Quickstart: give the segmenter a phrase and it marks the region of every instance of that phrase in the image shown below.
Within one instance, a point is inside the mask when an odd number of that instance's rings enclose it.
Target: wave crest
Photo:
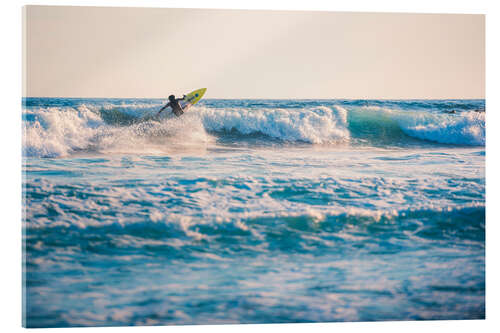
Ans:
[[[437,143],[461,145],[480,146],[485,144],[485,112],[466,111],[453,114],[431,111],[400,110],[377,106],[364,106],[358,109],[353,109],[349,114],[349,129],[353,137],[365,139],[372,141],[388,144],[403,140],[405,136],[413,138]]]
[[[249,109],[227,108],[223,109],[199,108],[199,114],[206,129],[210,131],[231,131],[235,130],[242,134],[260,133],[278,139],[286,141],[300,141],[317,144],[339,142],[349,140],[349,132],[347,128],[347,112],[344,108],[337,106],[332,109],[327,107],[320,106],[315,108],[295,110],[285,109]]]
[[[23,135],[23,155],[34,157],[66,157],[76,152],[87,151],[105,153],[154,153],[168,152],[173,149],[197,148],[213,139],[205,131],[199,118],[193,115],[162,122],[139,118],[116,109],[96,109],[82,105],[77,108],[41,108],[34,110],[26,110],[25,115],[28,121],[24,124]]]
[[[471,111],[456,115],[441,114],[439,115],[433,114],[414,114],[409,117],[400,114],[397,118],[402,130],[408,135],[420,139],[442,143],[450,144],[471,145],[485,145],[485,114]]]

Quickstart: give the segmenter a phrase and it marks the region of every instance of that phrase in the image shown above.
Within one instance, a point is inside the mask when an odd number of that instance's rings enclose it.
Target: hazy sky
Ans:
[[[179,95],[201,87],[207,87],[207,98],[484,98],[485,84],[485,44],[483,15],[431,14],[388,14],[321,12],[216,10],[27,6],[26,11],[26,77],[25,96],[72,97],[165,97],[172,93]]]

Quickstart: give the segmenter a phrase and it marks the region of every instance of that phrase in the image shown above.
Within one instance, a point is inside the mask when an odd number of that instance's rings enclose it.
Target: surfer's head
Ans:
[[[175,96],[173,95],[171,95],[167,98],[171,101],[174,101],[175,100]]]

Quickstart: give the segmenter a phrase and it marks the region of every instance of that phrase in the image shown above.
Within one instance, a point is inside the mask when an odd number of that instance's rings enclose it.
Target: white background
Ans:
[[[486,169],[487,215],[487,242],[486,320],[457,321],[395,322],[248,325],[144,327],[130,328],[100,328],[78,329],[78,331],[133,332],[143,331],[156,332],[168,330],[172,332],[225,332],[284,331],[301,332],[305,330],[317,332],[422,332],[441,332],[445,331],[464,332],[488,332],[500,327],[498,257],[500,238],[498,225],[500,201],[498,145],[500,134],[500,110],[499,97],[500,93],[499,70],[500,54],[499,49],[500,13],[498,4],[493,0],[408,0],[349,0],[341,1],[297,0],[280,1],[276,0],[208,0],[156,1],[152,0],[50,1],[29,1],[3,0],[1,7],[0,51],[1,77],[0,130],[1,140],[0,205],[2,212],[0,220],[0,326],[4,332],[15,332],[23,330],[21,326],[21,149],[22,41],[21,7],[26,4],[41,5],[75,5],[153,7],[299,10],[359,11],[372,12],[465,13],[486,14],[486,79],[487,139]],[[74,332],[76,329],[41,329],[36,332]]]

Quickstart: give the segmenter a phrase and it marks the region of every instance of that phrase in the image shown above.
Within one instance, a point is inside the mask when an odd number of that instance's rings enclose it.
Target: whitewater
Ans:
[[[167,100],[157,99],[23,98],[23,181],[24,321],[28,327],[193,324],[448,319],[484,319],[485,305],[485,104],[482,100],[203,100],[179,118],[159,119],[153,116]]]

